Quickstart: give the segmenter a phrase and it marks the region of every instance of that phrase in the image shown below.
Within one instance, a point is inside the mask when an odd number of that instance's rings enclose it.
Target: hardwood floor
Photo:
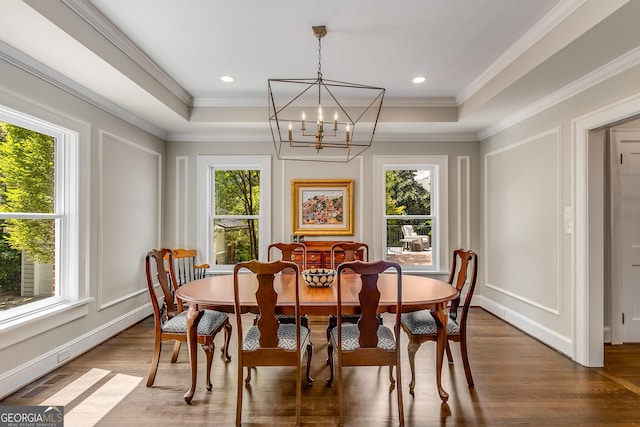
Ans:
[[[473,308],[469,317],[470,338],[469,352],[476,388],[467,387],[457,344],[452,344],[455,365],[443,367],[443,385],[450,394],[449,404],[441,404],[435,386],[434,343],[424,344],[416,356],[417,380],[415,398],[407,392],[411,373],[405,356],[403,367],[405,419],[407,426],[603,426],[640,426],[640,345],[605,346],[605,368],[585,368],[479,308]],[[204,353],[199,351],[199,382],[192,404],[185,404],[182,397],[189,385],[190,374],[186,346],[182,348],[177,364],[170,364],[171,346],[165,345],[154,387],[145,387],[153,346],[152,319],[149,318],[1,401],[1,405],[65,404],[65,427],[94,425],[105,426],[207,425],[234,426],[236,390],[236,366],[234,360],[225,363],[219,352],[223,334],[216,339],[216,355],[212,368],[213,390],[209,393],[204,386]],[[390,387],[387,368],[345,368],[345,426],[397,426],[395,390]],[[292,368],[260,368],[253,372],[251,384],[244,393],[243,426],[292,426],[295,421],[295,382]],[[314,348],[312,367],[313,386],[303,386],[302,422],[306,426],[337,426],[338,412],[335,386],[327,387],[325,318],[311,317]],[[236,343],[233,335],[230,354],[235,355]]]

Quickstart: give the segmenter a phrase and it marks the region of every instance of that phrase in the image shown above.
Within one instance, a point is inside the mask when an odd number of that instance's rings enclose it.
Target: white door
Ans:
[[[614,257],[620,258],[612,260],[612,269],[621,269],[611,276],[620,278],[622,295],[616,296],[621,298],[622,318],[622,341],[627,343],[640,342],[640,131],[633,131],[620,129],[612,133],[613,151],[616,155],[612,163],[615,167],[612,183],[614,214],[614,243],[616,247],[613,251]]]

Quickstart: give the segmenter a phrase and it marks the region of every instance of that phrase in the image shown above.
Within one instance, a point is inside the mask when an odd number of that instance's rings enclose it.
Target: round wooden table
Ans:
[[[183,397],[188,404],[193,397],[197,380],[197,325],[203,313],[202,309],[211,309],[233,313],[234,308],[234,293],[233,274],[207,277],[190,282],[180,287],[176,292],[177,297],[188,303],[187,324],[188,333],[187,338],[192,380],[190,388]],[[458,296],[457,290],[447,283],[433,278],[402,274],[402,312],[430,309],[436,321],[438,332],[436,355],[436,381],[439,394],[443,402],[448,401],[448,394],[441,386],[441,372],[446,344],[447,304]],[[300,277],[300,309],[302,314],[321,315],[335,315],[337,310],[337,292],[335,286],[324,288],[308,287]],[[278,307],[284,314],[292,313],[295,300],[295,282],[293,274],[286,273],[276,276],[275,285],[278,295]],[[378,284],[381,295],[379,307],[381,312],[394,312],[397,295],[396,274],[381,274]],[[343,287],[343,314],[356,313],[359,304],[356,296],[362,284],[358,274],[345,274],[342,284],[347,287],[346,292]],[[255,294],[258,282],[255,275],[248,273],[239,275],[240,298],[242,305],[253,305],[257,309]]]

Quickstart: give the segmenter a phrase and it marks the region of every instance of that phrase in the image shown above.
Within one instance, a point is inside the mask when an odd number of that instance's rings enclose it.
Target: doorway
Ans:
[[[610,343],[615,344],[640,343],[640,221],[640,150],[640,121],[634,121],[626,125],[612,128],[610,132],[610,146],[611,184],[610,188],[611,212],[611,299],[610,303],[611,313],[610,320],[611,332]]]
[[[572,244],[574,253],[573,276],[575,293],[574,326],[574,360],[584,366],[599,367],[604,366],[604,340],[603,335],[604,315],[605,230],[604,209],[605,183],[604,176],[605,143],[606,129],[637,118],[640,113],[640,93],[621,102],[593,112],[572,121],[574,153],[573,199],[575,226]]]

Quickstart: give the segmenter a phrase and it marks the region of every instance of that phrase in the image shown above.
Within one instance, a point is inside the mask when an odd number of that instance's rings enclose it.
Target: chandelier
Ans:
[[[275,149],[278,159],[323,161],[332,162],[348,162],[371,146],[379,117],[385,92],[384,88],[324,79],[321,67],[321,40],[327,33],[326,26],[313,26],[313,31],[318,40],[318,69],[317,78],[305,79],[268,79],[269,119]]]

